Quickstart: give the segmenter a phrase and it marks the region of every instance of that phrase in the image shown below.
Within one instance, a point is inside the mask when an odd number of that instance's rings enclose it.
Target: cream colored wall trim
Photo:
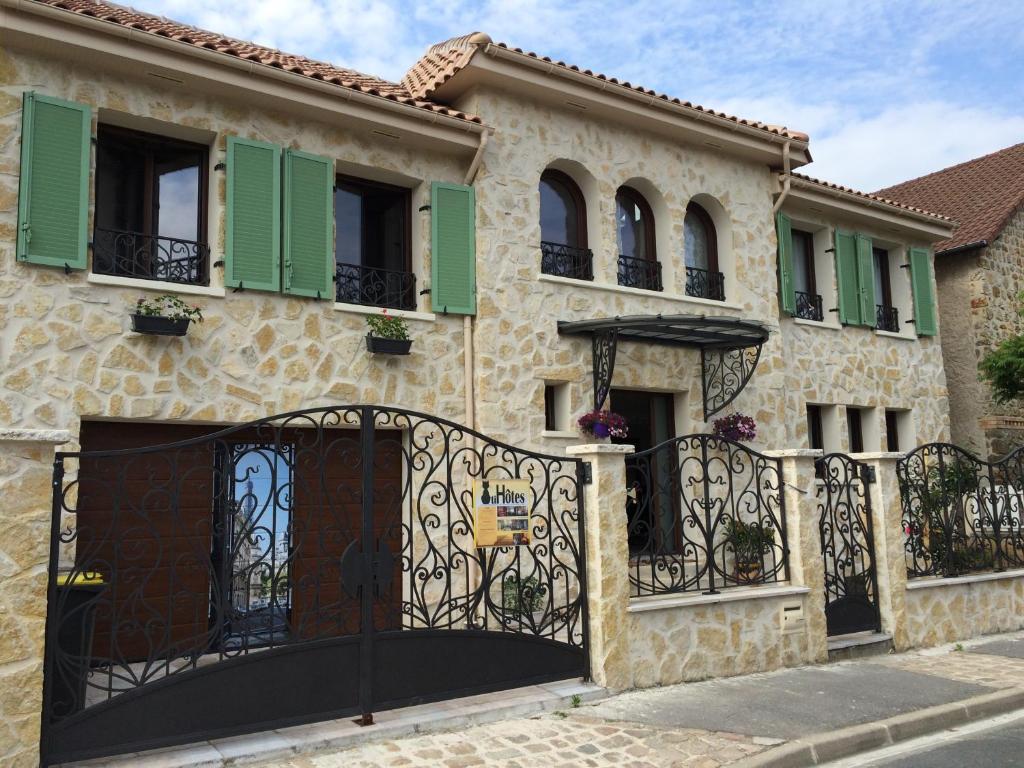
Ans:
[[[918,337],[914,334],[910,333],[897,333],[875,329],[875,335],[907,341],[914,342],[918,341]]]
[[[629,287],[561,277],[542,273],[537,276],[537,281],[564,285],[584,289],[604,291],[628,295],[642,296],[690,306],[681,308],[694,310],[698,307],[703,311],[708,308],[721,308],[731,310],[740,310],[744,309],[743,305],[734,302],[718,301],[687,296],[633,288]]]
[[[29,443],[36,443],[60,445],[71,441],[71,436],[69,430],[55,429],[34,429],[0,428],[0,442]]]
[[[157,281],[100,274],[88,273],[87,282],[91,284],[143,290],[164,293],[170,293],[188,295],[198,295],[224,298],[226,290],[222,287],[193,285],[162,281]]]
[[[631,598],[628,610],[631,613],[637,613],[678,608],[684,608],[739,601],[793,597],[806,595],[810,592],[810,588],[803,586],[782,585],[745,588],[730,588],[716,594],[661,595],[648,597],[637,597]]]
[[[833,323],[822,321],[816,321],[793,317],[792,321],[795,325],[799,325],[822,329],[833,331],[839,331],[843,330],[843,326],[839,323]]]
[[[545,430],[541,432],[541,437],[552,439],[580,439],[580,432],[568,430],[563,431],[553,430]]]
[[[409,136],[425,137],[476,151],[486,126],[321,81],[219,52],[206,49],[28,0],[0,0],[0,8],[6,9],[2,27],[6,47],[17,41],[32,44],[45,55],[61,57],[53,41],[80,49],[80,55],[94,58],[111,57],[126,63],[161,69],[177,77],[203,80],[225,91],[240,89],[267,98],[298,104],[305,110],[315,109],[395,129]]]
[[[953,577],[941,577],[919,578],[908,580],[906,589],[909,591],[952,586],[1010,579],[1024,578],[1024,569],[1018,569],[994,573],[983,573]]]
[[[335,302],[332,307],[337,311],[363,315],[376,315],[381,314],[384,308],[338,302]],[[437,321],[437,314],[430,312],[424,312],[395,309],[387,308],[388,315],[404,319],[421,321],[432,322]]]

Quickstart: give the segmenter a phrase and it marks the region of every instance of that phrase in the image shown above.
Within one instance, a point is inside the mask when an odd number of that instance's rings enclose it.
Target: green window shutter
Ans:
[[[783,311],[792,315],[796,313],[796,300],[794,282],[793,247],[791,219],[780,211],[776,216],[776,225],[778,244],[778,274],[780,294],[780,304]]]
[[[861,324],[870,327],[875,327],[877,318],[875,288],[875,270],[871,239],[861,234],[856,234],[856,255]]]
[[[861,305],[860,300],[856,243],[855,236],[837,229],[834,234],[834,239],[837,285],[839,316],[840,322],[847,325],[858,325],[861,321]]]
[[[929,250],[915,247],[910,249],[910,264],[913,298],[914,320],[917,334],[923,336],[932,336],[938,334],[935,293],[932,279],[931,256]]]
[[[280,182],[281,150],[279,146],[230,136],[227,141],[227,166],[225,284],[230,287],[274,291],[280,290],[280,205],[281,187]]]
[[[475,192],[473,187],[434,182],[431,192],[432,229],[432,252],[431,285],[432,307],[435,312],[471,315],[476,312],[475,261]]]
[[[21,164],[16,255],[18,261],[50,266],[85,269],[87,265],[88,190],[91,146],[91,108],[87,105],[55,99],[27,91],[23,98]]]
[[[333,161],[327,158],[289,149],[284,153],[284,212],[283,221],[284,291],[292,294],[333,300],[334,257],[333,242],[333,195],[334,173]]]

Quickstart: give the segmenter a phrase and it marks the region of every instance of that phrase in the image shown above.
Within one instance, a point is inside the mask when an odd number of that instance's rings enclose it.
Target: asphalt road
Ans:
[[[926,739],[915,740],[915,748],[900,754],[873,759],[871,753],[861,756],[862,762],[855,762],[852,758],[837,765],[855,764],[867,768],[1017,768],[1024,766],[1024,719],[1019,719],[1014,722],[985,730],[933,741],[933,745],[922,744]]]

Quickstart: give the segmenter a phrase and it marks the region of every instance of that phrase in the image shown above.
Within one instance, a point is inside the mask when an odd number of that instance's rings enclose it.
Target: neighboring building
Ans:
[[[222,637],[232,594],[244,602],[244,574],[262,554],[283,565],[258,644],[319,642],[325,653],[342,653],[311,668],[313,655],[288,657],[269,677],[248,673],[235,679],[248,692],[225,706],[226,682],[179,699],[178,715],[235,718],[218,735],[243,731],[279,693],[291,725],[326,713],[365,712],[371,642],[357,644],[360,627],[383,640],[377,649],[405,648],[401,630],[499,629],[511,645],[435,647],[376,668],[395,688],[380,700],[391,705],[445,697],[450,674],[474,669],[486,683],[458,691],[499,687],[514,679],[556,680],[544,652],[588,673],[590,642],[636,687],[820,659],[825,643],[822,594],[796,556],[791,582],[771,592],[703,609],[692,649],[675,655],[679,625],[661,608],[630,613],[627,623],[587,639],[581,526],[583,497],[600,502],[565,450],[582,440],[575,423],[581,413],[608,405],[630,419],[629,439],[640,450],[689,433],[706,433],[730,409],[755,417],[757,450],[905,451],[920,442],[950,439],[930,246],[951,236],[947,217],[791,173],[811,160],[806,134],[736,118],[496,43],[479,33],[434,45],[399,84],[91,0],[1,0],[5,47],[0,51],[0,486],[12,518],[30,522],[0,530],[0,561],[19,564],[3,585],[12,605],[40,604],[50,566],[51,628],[65,603],[58,569],[124,582],[98,599],[90,685],[111,701],[84,715],[70,681],[47,712],[53,756],[103,754],[105,733],[140,747],[169,743],[167,733],[141,733],[161,710],[145,685],[193,665],[231,672],[285,656],[286,647],[237,659]],[[716,564],[711,587],[699,577],[678,591],[788,579],[785,493],[792,527],[807,524],[775,457],[741,453],[754,469],[741,484],[701,482],[708,519],[704,553],[663,535],[672,508],[658,499],[641,521],[612,509],[595,523],[615,530],[647,525],[650,543],[688,567]],[[506,479],[525,479],[544,502],[545,526],[515,521],[548,541],[483,555],[473,541],[468,482],[517,459]],[[257,447],[267,461],[273,541],[243,552],[232,563],[229,488],[243,481],[238,456]],[[27,640],[0,666],[0,692],[41,689],[42,618],[0,605]],[[172,293],[203,309],[184,338],[133,333],[138,298]],[[769,522],[774,564],[761,551],[741,579],[735,544],[726,545],[723,496],[732,498],[732,514]],[[366,318],[386,311],[406,320],[413,340],[411,355],[370,354]],[[594,615],[628,592],[607,596],[599,567],[613,561],[618,581],[647,555],[590,561]],[[332,422],[290,421],[285,426],[242,425],[313,406],[353,405]],[[62,450],[106,452],[181,442],[188,453],[160,462],[161,451],[60,458],[55,471],[52,445],[70,437]],[[16,728],[31,736],[40,708],[19,693]],[[294,697],[293,683],[330,670],[330,683]],[[52,677],[74,678],[83,652],[50,666]],[[419,418],[447,440],[441,447],[413,434]],[[741,460],[701,459],[737,475]],[[807,451],[790,453],[813,483]],[[818,534],[794,531],[794,548]]]
[[[1024,285],[1024,143],[882,190],[876,194],[945,214],[960,223],[950,238],[935,244],[935,268],[938,285],[943,349],[951,410],[952,441],[989,458],[1002,456],[1024,443],[1024,403],[1017,401],[1002,404],[994,402],[989,386],[979,378],[979,362],[1006,337],[1024,333],[1024,319],[1019,313]]]

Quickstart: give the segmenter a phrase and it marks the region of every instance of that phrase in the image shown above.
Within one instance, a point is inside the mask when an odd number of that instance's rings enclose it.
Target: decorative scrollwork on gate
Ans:
[[[726,350],[716,349],[702,349],[702,382],[705,420],[722,410],[734,400],[743,389],[753,374],[761,353],[761,344],[757,346]]]

